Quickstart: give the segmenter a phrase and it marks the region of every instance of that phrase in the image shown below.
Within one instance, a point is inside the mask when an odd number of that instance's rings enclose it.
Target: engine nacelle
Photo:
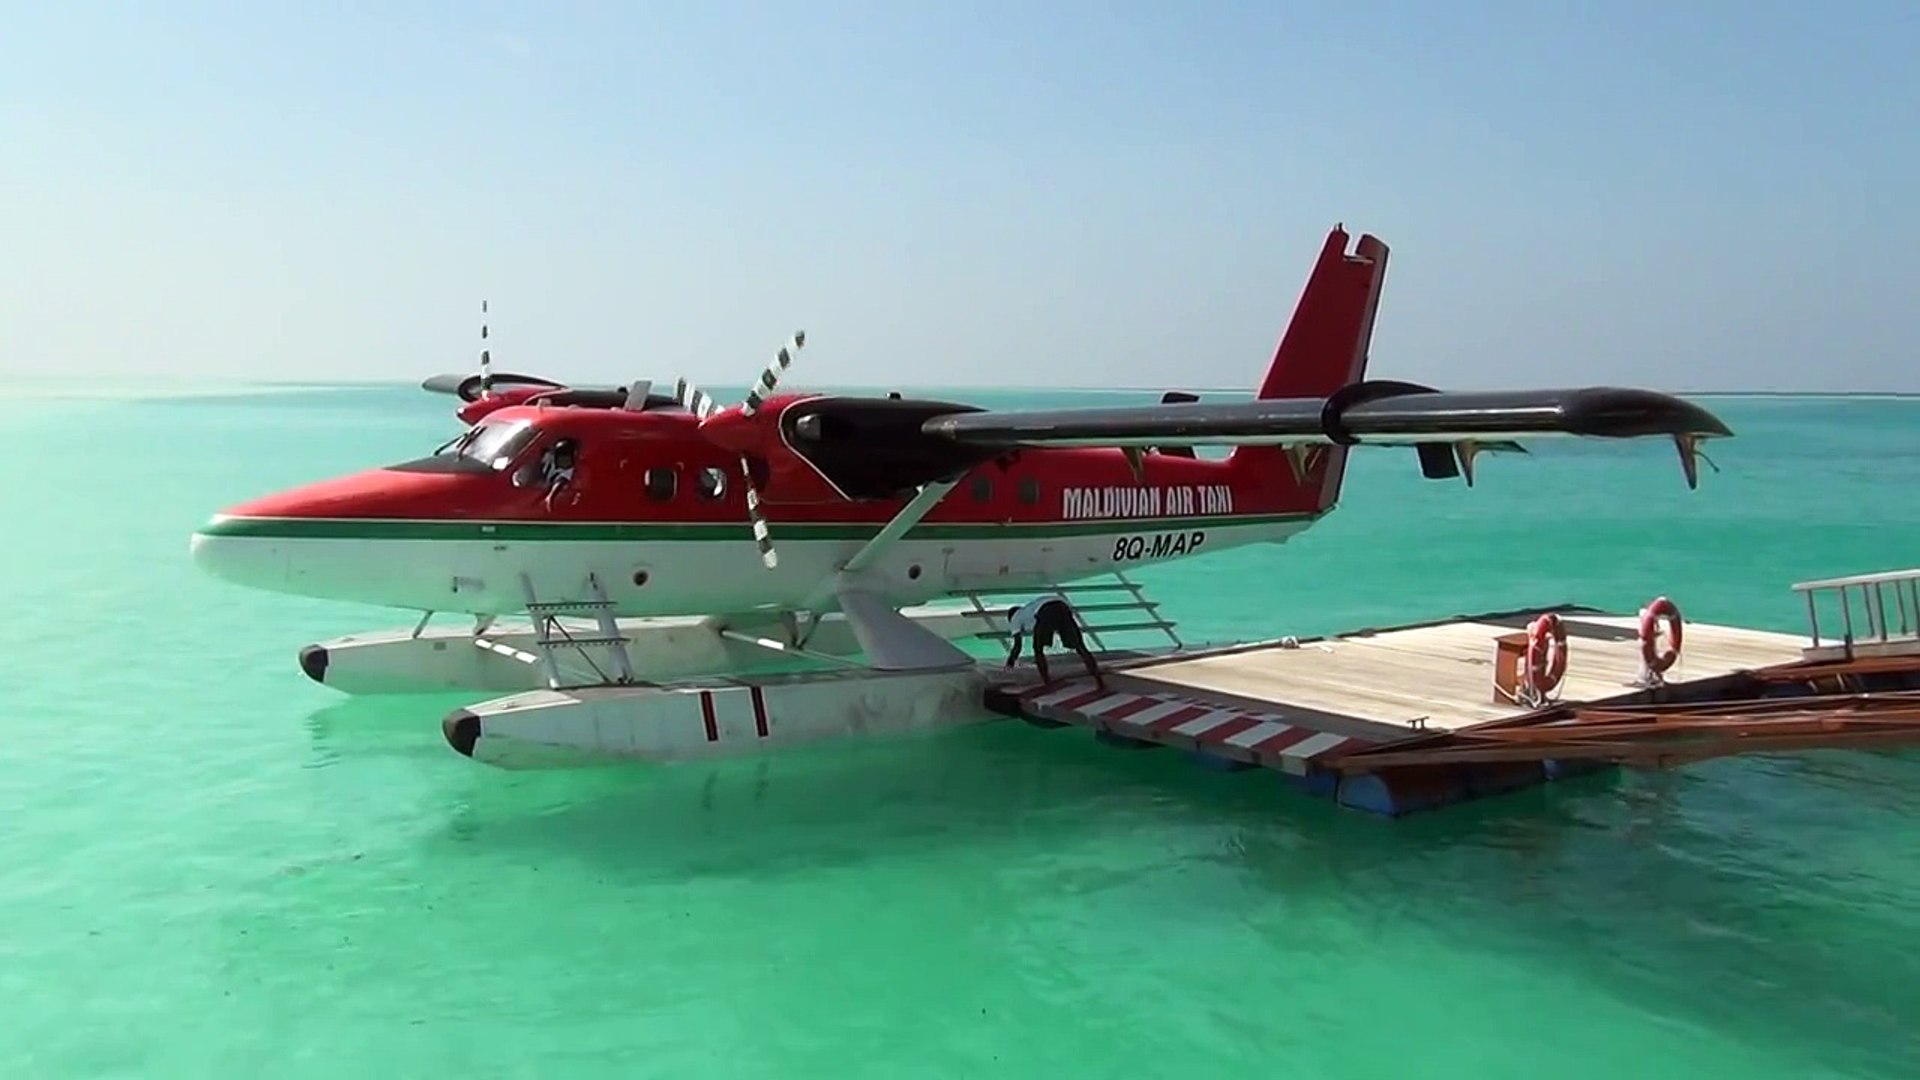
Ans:
[[[779,426],[788,447],[850,499],[888,499],[911,493],[924,483],[955,478],[976,465],[1005,452],[1003,448],[969,445],[925,433],[924,422],[936,416],[985,411],[976,406],[925,400],[819,397],[797,403],[782,414]]]

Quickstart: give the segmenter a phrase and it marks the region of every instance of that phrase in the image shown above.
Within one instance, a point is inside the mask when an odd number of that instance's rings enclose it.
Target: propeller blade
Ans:
[[[797,331],[788,344],[780,349],[775,358],[762,372],[758,384],[750,390],[741,408],[742,415],[751,416],[755,414],[766,397],[773,392],[781,376],[792,363],[793,355],[805,346],[805,331]]]
[[[704,419],[714,411],[715,406],[712,399],[685,378],[681,378],[676,381],[674,396],[677,403],[700,419]]]
[[[739,417],[752,417],[777,386],[783,373],[791,366],[795,353],[805,346],[805,331],[797,331],[764,370],[739,407]],[[764,566],[770,570],[777,568],[778,557],[771,540],[769,526],[761,507],[761,494],[756,484],[751,458],[743,453],[740,460],[745,486],[746,509],[753,535]],[[712,398],[683,377],[675,381],[674,400],[702,421],[702,431],[712,436],[705,422],[718,410]]]
[[[444,373],[432,376],[422,382],[422,388],[430,392],[450,394],[468,403],[473,403],[491,395],[495,389],[504,386],[541,387],[557,390],[567,389],[564,384],[542,377],[494,371],[488,346],[490,334],[485,317],[489,305],[484,299],[482,305],[483,319],[480,334],[482,345],[479,360],[479,372],[471,374]]]
[[[481,329],[482,349],[480,355],[480,366],[479,397],[485,397],[491,392],[493,377],[491,367],[490,352],[487,347],[488,329],[486,318],[488,303],[483,298],[482,307],[483,319]]]
[[[755,484],[749,459],[744,456],[740,459],[745,480],[745,493],[747,510],[754,537],[764,566],[770,570],[776,568],[778,559],[771,541],[768,524],[761,511],[759,493]]]

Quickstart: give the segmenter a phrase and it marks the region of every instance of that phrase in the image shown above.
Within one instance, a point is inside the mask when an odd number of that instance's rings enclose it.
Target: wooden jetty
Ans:
[[[1496,793],[1611,764],[1666,766],[1737,753],[1920,743],[1920,570],[1802,583],[1813,637],[1688,622],[1672,665],[1654,676],[1643,653],[1642,618],[1575,606],[1508,611],[1305,639],[1286,639],[1159,655],[1109,653],[1104,689],[1084,677],[1071,654],[1051,660],[1057,672],[1076,676],[1045,687],[1014,681],[989,692],[989,708],[1044,726],[1079,726],[1118,746],[1178,748],[1213,767],[1274,769],[1301,787],[1349,806],[1392,816]],[[1528,633],[1539,623],[1564,633],[1564,671],[1544,696],[1531,691]],[[1842,607],[1840,639],[1819,636],[1821,596]]]

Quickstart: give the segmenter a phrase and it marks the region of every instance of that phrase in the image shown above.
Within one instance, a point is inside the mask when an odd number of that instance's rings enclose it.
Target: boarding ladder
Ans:
[[[614,603],[595,573],[586,575],[587,600],[544,601],[539,598],[529,575],[523,571],[519,576],[526,603],[526,610],[533,622],[534,642],[549,688],[557,690],[595,685],[628,685],[636,681],[627,649],[628,641],[613,614]],[[560,653],[572,649],[598,678],[571,683],[564,678]],[[598,632],[582,634],[568,627],[561,619],[566,616],[595,619]],[[594,648],[604,649],[612,671],[605,670],[591,656]]]
[[[1159,630],[1178,652],[1186,647],[1176,632],[1176,624],[1160,615],[1158,603],[1148,599],[1140,586],[1117,569],[1108,575],[1112,581],[1090,581],[1069,585],[1050,582],[1040,587],[961,589],[954,594],[969,600],[973,609],[966,614],[982,619],[988,628],[973,633],[974,638],[1006,642],[1012,637],[1006,628],[1005,609],[1044,595],[1058,595],[1066,598],[1080,617],[1082,631],[1100,653],[1110,651],[1100,635]],[[1132,598],[1082,602],[1077,595],[1113,596],[1121,593]],[[1146,618],[1129,621],[1106,622],[1110,618],[1125,618],[1123,612],[1142,612]],[[988,597],[996,598],[999,603],[987,604]],[[1090,622],[1088,615],[1099,617]]]
[[[1920,568],[1809,581],[1792,585],[1792,589],[1806,597],[1811,643],[1802,650],[1806,660],[1854,659],[1860,657],[1920,655]],[[1838,640],[1822,638],[1820,628],[1820,602],[1823,598],[1837,601],[1841,634]],[[1856,625],[1856,604],[1865,626]]]

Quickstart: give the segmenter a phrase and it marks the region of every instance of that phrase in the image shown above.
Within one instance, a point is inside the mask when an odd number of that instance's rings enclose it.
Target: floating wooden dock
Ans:
[[[1889,585],[1902,596],[1911,594],[1920,570],[1802,584],[1811,614],[1819,590],[1860,588],[1875,601],[1864,605],[1867,634],[1834,641],[1720,625],[1686,622],[1679,657],[1659,679],[1648,680],[1636,617],[1571,606],[1498,612],[1307,639],[1285,639],[1165,655],[1109,654],[1104,690],[1085,677],[1072,654],[1049,656],[1054,673],[1074,676],[1043,688],[1015,681],[989,692],[989,708],[1043,726],[1084,726],[1114,746],[1175,747],[1216,768],[1271,768],[1299,786],[1347,805],[1392,816],[1497,793],[1612,764],[1667,765],[1755,750],[1920,744],[1920,602],[1880,603],[1874,592]],[[1550,612],[1566,631],[1566,673],[1545,701],[1522,690],[1528,626]]]

